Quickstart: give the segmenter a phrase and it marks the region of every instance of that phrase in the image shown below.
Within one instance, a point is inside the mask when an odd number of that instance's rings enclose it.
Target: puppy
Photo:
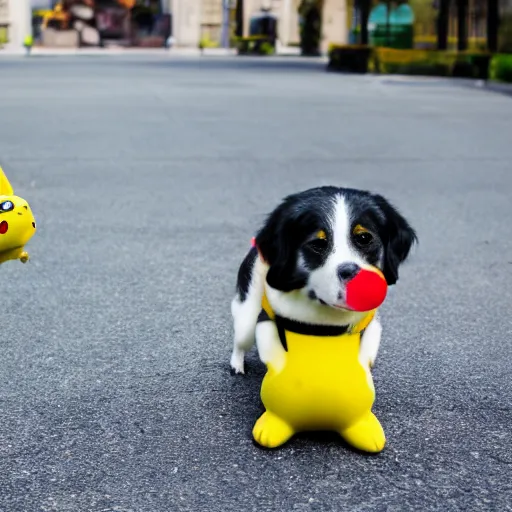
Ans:
[[[231,307],[234,323],[234,346],[231,358],[231,369],[238,374],[244,374],[244,357],[256,341],[259,356],[263,363],[269,362],[275,343],[279,343],[278,336],[260,315],[264,293],[274,312],[281,317],[305,324],[333,326],[351,326],[362,320],[366,313],[352,311],[345,302],[346,285],[362,267],[374,266],[381,270],[389,286],[397,283],[399,266],[406,260],[413,244],[417,242],[416,233],[405,218],[383,197],[366,191],[328,186],[310,189],[287,197],[269,216],[255,238],[255,246],[251,248],[239,268],[236,291]],[[382,327],[377,313],[362,334],[359,356],[362,365],[370,368],[375,362],[380,342]]]

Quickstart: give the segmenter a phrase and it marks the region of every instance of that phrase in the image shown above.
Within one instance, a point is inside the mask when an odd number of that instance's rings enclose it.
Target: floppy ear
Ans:
[[[389,203],[385,198],[379,195],[375,195],[374,198],[384,216],[385,220],[384,226],[380,233],[384,244],[384,252],[383,273],[389,286],[397,282],[399,275],[398,271],[399,267],[407,258],[413,244],[418,242],[417,236],[414,230],[396,208]]]
[[[0,168],[0,195],[9,196],[14,194],[13,188],[5,175],[1,167]]]
[[[265,224],[256,237],[256,243],[261,257],[269,266],[267,277],[267,283],[273,288],[286,292],[301,288],[307,283],[307,277],[305,273],[297,269],[297,255],[294,244],[296,238],[293,227],[293,221],[290,216],[288,210],[288,205],[283,203],[269,216]]]

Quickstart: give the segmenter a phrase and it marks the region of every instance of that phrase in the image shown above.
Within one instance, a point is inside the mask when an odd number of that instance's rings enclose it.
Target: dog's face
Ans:
[[[268,265],[267,282],[269,286],[282,292],[300,291],[308,300],[327,307],[348,310],[345,300],[346,285],[362,268],[375,267],[382,271],[389,286],[397,283],[399,265],[407,258],[412,245],[416,240],[416,234],[409,224],[388,201],[381,196],[358,190],[332,187],[320,187],[289,196],[272,213],[256,237],[256,243],[262,257]]]

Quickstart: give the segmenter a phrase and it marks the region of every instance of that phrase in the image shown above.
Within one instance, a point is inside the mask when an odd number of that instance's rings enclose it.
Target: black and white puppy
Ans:
[[[252,347],[256,338],[260,360],[267,362],[271,356],[271,342],[255,334],[264,292],[275,313],[282,317],[308,324],[331,325],[353,325],[363,318],[366,314],[353,311],[345,304],[345,290],[347,282],[363,267],[374,266],[381,270],[389,286],[397,283],[399,266],[406,260],[412,246],[417,240],[416,234],[405,218],[382,196],[359,190],[326,186],[307,190],[287,197],[269,216],[255,238],[256,244],[247,254],[239,269],[236,294],[231,305],[234,322],[234,347],[231,359],[231,366],[235,373],[244,373],[244,356]],[[362,334],[359,358],[362,364],[373,365],[379,348],[382,328],[377,314]]]

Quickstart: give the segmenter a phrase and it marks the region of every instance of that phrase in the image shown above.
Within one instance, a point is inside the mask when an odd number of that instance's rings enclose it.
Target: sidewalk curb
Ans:
[[[211,56],[230,56],[235,54],[231,51],[222,49],[207,49],[202,52],[198,49],[194,48],[115,48],[45,48],[35,47],[31,49],[30,57],[63,56],[89,57],[92,56],[115,57],[122,56],[134,56],[138,55],[145,56],[166,56],[170,57]],[[0,57],[15,56],[26,56],[26,49],[5,48],[0,48]]]
[[[454,78],[447,81],[458,85],[464,87],[468,88],[479,89],[494,93],[512,96],[512,84],[505,83],[501,82],[497,82],[492,80],[484,80],[466,79]]]
[[[236,49],[212,48],[206,48],[201,51],[199,48],[189,47],[161,48],[99,48],[95,47],[91,48],[55,48],[33,47],[29,56],[32,57],[48,57],[71,56],[83,57],[90,56],[102,56],[106,57],[121,56],[133,56],[137,55],[144,56],[187,57],[247,57],[267,59],[270,58],[300,58],[304,60],[316,60],[324,58],[326,56],[312,57],[301,56],[299,51],[294,49],[284,48],[278,50],[275,54],[268,56],[249,55],[247,56],[239,56]],[[0,57],[13,57],[26,56],[26,50],[23,48],[16,48],[5,46],[0,49]]]
[[[512,96],[512,84],[503,83],[499,82],[488,81],[481,87],[492,92],[493,92],[505,95],[509,95]]]
[[[423,84],[427,85],[432,84],[436,84],[446,86],[454,86],[472,89],[477,89],[489,92],[512,96],[512,83],[497,82],[490,80],[454,78],[414,75],[386,74],[381,74],[367,73],[366,76],[370,76],[381,82],[388,82],[408,84]]]

